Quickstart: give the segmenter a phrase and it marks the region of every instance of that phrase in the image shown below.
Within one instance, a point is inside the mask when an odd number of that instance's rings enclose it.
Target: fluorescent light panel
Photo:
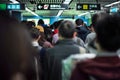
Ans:
[[[64,4],[68,4],[72,1],[70,0],[66,0],[62,3]]]
[[[105,5],[105,7],[109,7],[120,3],[120,1],[118,1],[107,5]]]
[[[59,10],[59,13],[58,11],[57,17],[58,17],[62,14],[63,10]]]
[[[89,13],[90,12],[84,12],[86,13],[82,13],[79,15],[77,16],[83,16]]]
[[[38,17],[40,16],[26,7],[25,10]]]
[[[72,1],[70,0],[66,0],[62,3],[64,4],[68,4]],[[58,18],[63,12],[63,10],[59,10],[58,14],[57,15]]]
[[[17,3],[15,4],[20,3],[18,1],[14,0],[9,0],[13,3]]]

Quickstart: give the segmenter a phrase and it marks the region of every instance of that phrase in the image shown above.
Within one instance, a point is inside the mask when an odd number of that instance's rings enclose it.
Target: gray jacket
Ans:
[[[62,65],[62,60],[66,58],[72,54],[77,54],[81,52],[80,49],[80,47],[76,45],[72,39],[64,39],[66,40],[62,40],[58,41],[58,42],[55,46],[55,47],[48,49],[45,56],[45,58],[44,62],[45,60],[44,65],[44,76],[45,80],[62,80],[62,74],[61,69],[62,71],[62,67],[61,63]]]

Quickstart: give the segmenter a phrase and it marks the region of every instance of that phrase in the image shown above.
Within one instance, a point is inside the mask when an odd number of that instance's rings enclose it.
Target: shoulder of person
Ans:
[[[86,49],[80,46],[79,45],[80,53],[86,53],[88,51]]]

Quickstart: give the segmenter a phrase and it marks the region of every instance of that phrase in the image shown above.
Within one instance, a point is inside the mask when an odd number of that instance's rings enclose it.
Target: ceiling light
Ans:
[[[77,16],[83,16],[87,14],[89,14],[89,12],[84,12],[86,13],[82,13],[79,15]]]
[[[38,17],[40,16],[26,7],[25,10]]]
[[[62,3],[64,4],[68,4],[72,1],[70,0],[66,0]]]
[[[59,13],[58,11],[57,17],[58,17],[62,14],[63,10],[59,10]]]
[[[111,7],[112,6],[120,3],[120,1],[119,1],[106,5],[104,6],[106,7]]]
[[[68,4],[72,1],[70,0],[66,0],[62,3],[64,4]],[[58,14],[57,15],[58,18],[63,12],[63,10],[59,10]]]
[[[18,1],[14,0],[10,0],[11,2],[16,4],[19,3]]]

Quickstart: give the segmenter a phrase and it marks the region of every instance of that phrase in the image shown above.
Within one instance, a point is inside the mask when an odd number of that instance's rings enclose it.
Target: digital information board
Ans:
[[[77,4],[76,7],[77,10],[101,10],[101,8],[100,4],[89,4],[86,3],[82,4]]]
[[[25,10],[25,4],[0,4],[0,10]]]
[[[111,8],[110,9],[110,13],[118,12],[119,8],[115,7]]]
[[[66,4],[37,4],[37,10],[64,10],[68,9],[68,5]]]

